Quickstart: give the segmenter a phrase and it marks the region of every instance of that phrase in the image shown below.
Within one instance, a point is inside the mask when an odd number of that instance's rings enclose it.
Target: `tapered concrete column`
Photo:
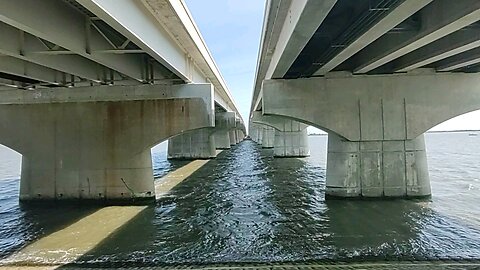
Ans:
[[[326,189],[326,195],[332,197],[423,197],[431,194],[424,138],[423,134],[412,140],[368,141],[361,141],[351,142],[331,132],[328,138],[328,147]]]
[[[216,152],[214,134],[214,128],[206,128],[204,129],[195,130],[183,133],[172,138],[168,142],[168,159],[207,159],[216,157]]]
[[[144,201],[153,202],[155,196],[150,149],[157,144],[185,130],[213,127],[213,100],[206,101],[202,98],[178,98],[169,94],[170,88],[163,92],[161,86],[149,86],[127,87],[106,86],[69,89],[54,88],[45,90],[4,92],[0,95],[18,96],[16,100],[9,100],[0,96],[0,142],[23,155],[22,172],[20,184],[20,197],[21,201],[44,200],[92,200],[125,203]],[[213,87],[211,85],[199,86],[178,86],[174,94],[188,93],[190,89],[198,95],[204,93],[212,98]],[[116,98],[120,101],[108,101]],[[119,95],[115,96],[117,90]]]
[[[214,133],[214,137],[215,147],[217,149],[230,149],[231,147],[229,131],[227,130],[219,130]]]
[[[255,142],[257,142],[258,138],[257,129],[256,125],[255,125],[252,123],[251,122],[250,130],[249,134],[251,139]]]
[[[257,133],[257,144],[262,145],[263,143],[263,127],[259,126],[256,131]]]
[[[215,130],[214,137],[215,145],[216,149],[230,149],[231,147],[230,134],[230,130],[236,127],[235,112],[215,112]]]
[[[237,144],[236,131],[234,130],[230,130],[229,133],[230,143],[232,146]]]
[[[241,130],[236,130],[236,134],[237,144],[241,142],[243,140],[243,136],[241,134]]]
[[[264,148],[272,148],[274,147],[275,133],[275,129],[272,127],[267,126],[263,126],[262,131],[263,129],[263,136],[262,134],[263,139],[262,146]]]

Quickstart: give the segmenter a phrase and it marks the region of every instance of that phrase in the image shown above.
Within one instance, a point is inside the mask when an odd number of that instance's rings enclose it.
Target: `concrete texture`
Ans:
[[[214,137],[215,145],[216,149],[231,149],[231,144],[229,131],[236,127],[236,116],[234,112],[215,112],[215,130]]]
[[[423,133],[435,125],[466,112],[480,109],[480,77],[470,74],[440,74],[422,73],[416,74],[381,76],[347,76],[341,77],[267,81],[264,85],[263,102],[264,116],[287,116],[323,129],[329,132],[327,167],[327,196],[334,197],[423,197],[431,194]]]
[[[267,126],[263,126],[262,131],[263,129],[263,134],[262,136],[263,140],[262,147],[265,148],[272,148],[274,147],[275,133],[275,129],[272,127]]]
[[[273,142],[274,154],[275,157],[304,157],[309,156],[309,150],[307,129],[308,125],[283,117],[271,115],[264,115],[260,112],[254,112],[252,118],[252,122],[264,129],[267,128],[272,128],[275,130]],[[263,142],[265,143],[266,138],[264,137]],[[265,136],[265,132],[261,134]]]
[[[231,146],[236,145],[237,143],[236,131],[234,130],[230,130],[229,133],[230,142]]]
[[[202,129],[194,130],[182,133],[168,140],[168,159],[207,159],[216,157],[216,151],[214,137],[215,128],[204,128]]]
[[[228,130],[219,130],[214,133],[214,137],[215,147],[217,149],[230,149],[231,147],[229,132]]]
[[[157,144],[185,130],[213,127],[211,103],[202,98],[173,98],[167,96],[167,99],[110,101],[82,102],[65,102],[29,104],[18,104],[0,105],[0,143],[7,146],[23,155],[20,189],[20,199],[24,201],[33,200],[72,200],[72,199],[131,202],[145,200],[151,200],[155,197],[150,149]],[[50,100],[69,100],[67,93],[62,93],[61,97],[48,96]],[[69,92],[72,96],[87,92],[76,89]],[[200,94],[201,88],[192,88]],[[205,89],[211,92],[211,85]],[[24,91],[24,96],[32,93]]]
[[[288,80],[268,80],[263,83],[263,115],[285,116],[316,127],[326,131],[331,131],[351,141],[400,140],[413,140],[431,128],[445,121],[462,114],[480,109],[480,78],[477,74],[455,73],[435,73],[425,70],[425,72],[393,75],[366,75],[354,76],[346,74],[341,76]]]
[[[423,134],[414,140],[398,141],[360,141],[354,142],[350,141],[330,132],[328,141],[326,196],[337,197],[423,197],[431,195],[430,185],[424,139]]]

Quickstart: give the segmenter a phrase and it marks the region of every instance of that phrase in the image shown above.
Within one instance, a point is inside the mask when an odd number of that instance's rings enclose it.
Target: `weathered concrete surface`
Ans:
[[[309,156],[308,134],[306,128],[309,127],[305,124],[283,117],[268,115],[262,115],[261,112],[253,112],[252,122],[265,128],[268,127],[275,129],[273,142],[274,154],[275,157],[304,157]],[[263,142],[265,145],[265,133],[263,133]]]
[[[422,197],[431,195],[423,132],[441,122],[463,113],[480,107],[480,98],[473,93],[480,96],[480,87],[474,84],[480,82],[480,77],[467,74],[411,74],[388,76],[350,76],[344,77],[267,81],[264,86],[263,107],[264,113],[273,117],[280,115],[289,117],[329,131],[327,166],[327,195],[339,197]],[[459,85],[452,85],[450,80],[456,81]]]
[[[400,140],[412,140],[438,124],[461,114],[480,109],[480,78],[479,74],[451,73],[420,73],[416,74],[354,76],[300,79],[290,80],[266,80],[263,85],[263,113],[269,115],[286,116],[327,131],[331,131],[351,141]]]
[[[215,147],[217,149],[230,149],[231,147],[229,132],[228,130],[219,130],[214,133],[214,137]]]
[[[215,145],[216,149],[230,149],[231,147],[230,136],[229,131],[236,127],[235,114],[234,112],[215,112],[215,130],[214,137]]]
[[[215,129],[213,128],[204,128],[202,129],[194,130],[182,133],[168,140],[168,159],[207,159],[216,157],[215,139],[214,135]]]
[[[39,102],[44,96],[35,97],[25,91],[24,96],[29,96],[29,101],[22,99],[16,102],[25,103],[31,101],[39,104],[18,104],[0,105],[0,142],[23,155],[20,195],[20,200],[57,200],[80,199],[120,201],[128,202],[153,199],[155,195],[153,184],[153,178],[150,148],[168,138],[187,130],[212,127],[213,101],[211,96],[207,103],[204,98],[175,98],[143,100],[139,97],[124,96],[125,101],[65,102],[67,100],[76,100],[75,95],[86,95],[89,89],[64,89],[67,93],[62,92],[61,98],[51,95],[47,101],[58,100],[54,103]],[[199,95],[211,93],[211,86],[190,89],[197,91]],[[105,96],[97,96],[100,101],[108,98]],[[156,88],[148,88],[154,92]]]
[[[236,131],[234,130],[230,130],[229,133],[230,142],[231,146],[236,145],[237,143]]]
[[[365,141],[355,142],[349,141],[331,132],[328,139],[326,195],[335,197],[423,197],[431,194],[424,138],[423,134],[414,140],[400,141]]]
[[[273,127],[267,126],[263,126],[263,132],[262,139],[263,137],[262,147],[265,148],[273,148],[274,146],[275,133],[275,129]]]

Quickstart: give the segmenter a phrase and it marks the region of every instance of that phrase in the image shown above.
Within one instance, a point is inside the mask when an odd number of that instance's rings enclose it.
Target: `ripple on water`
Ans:
[[[480,216],[478,186],[480,169],[459,168],[458,164],[469,158],[480,160],[480,150],[475,141],[468,149],[470,154],[454,155],[455,160],[446,159],[443,153],[456,151],[454,143],[448,144],[445,140],[456,141],[458,137],[432,137],[428,135],[427,140],[429,151],[429,158],[434,196],[431,202],[399,201],[325,201],[325,152],[313,152],[311,157],[303,159],[275,159],[271,157],[271,150],[262,149],[249,140],[220,154],[218,158],[209,162],[151,207],[141,213],[133,220],[79,260],[91,262],[202,262],[265,261],[326,259],[349,260],[378,260],[460,258],[480,258],[480,224],[470,217]],[[8,254],[42,235],[46,235],[64,224],[82,217],[78,212],[89,211],[76,208],[50,209],[22,209],[17,204],[18,180],[5,180],[0,188],[0,254]],[[165,159],[165,152],[154,153],[155,175],[159,177],[186,164],[185,162],[170,162]],[[314,137],[310,139],[312,152],[325,147],[326,143],[325,137]],[[50,217],[47,221],[41,216],[48,212]],[[467,160],[464,164],[475,164],[473,160]]]

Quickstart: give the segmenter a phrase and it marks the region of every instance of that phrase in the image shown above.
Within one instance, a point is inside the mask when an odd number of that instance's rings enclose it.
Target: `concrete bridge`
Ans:
[[[423,197],[431,194],[423,133],[436,125],[461,114],[480,109],[480,4],[479,0],[387,0],[324,0],[269,0],[267,3],[250,118],[250,133],[253,139],[267,147],[274,147],[274,156],[303,156],[309,153],[305,127],[313,126],[328,132],[327,183],[327,197]]]
[[[122,201],[153,200],[155,196],[150,148],[163,141],[169,139],[169,158],[211,158],[216,156],[216,148],[226,149],[242,140],[246,132],[236,105],[184,2],[180,0],[19,0],[0,2],[0,142],[23,155],[20,194],[20,200],[80,199]]]

